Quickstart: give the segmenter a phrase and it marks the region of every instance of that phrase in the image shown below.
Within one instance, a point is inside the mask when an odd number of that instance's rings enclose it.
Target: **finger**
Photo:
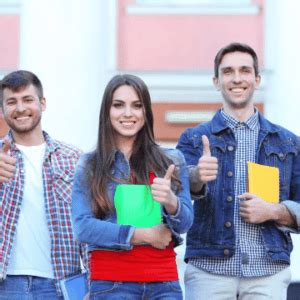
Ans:
[[[152,192],[152,194],[153,199],[155,199],[155,200],[159,198],[163,199],[167,199],[166,198],[168,195],[168,193],[159,191],[156,191]]]
[[[206,182],[206,183],[211,181],[216,180],[217,176],[215,175],[213,176],[201,176],[201,181]]]
[[[3,146],[2,147],[1,152],[6,153],[7,153],[10,148],[10,146],[11,142],[7,139],[6,138],[3,142]]]
[[[199,175],[202,176],[214,176],[218,174],[218,170],[210,169],[205,169],[203,170],[199,170]]]
[[[204,165],[214,165],[218,166],[218,161],[216,157],[210,156],[201,156],[199,160],[199,164]]]
[[[203,151],[203,155],[206,156],[211,156],[210,146],[209,141],[206,135],[202,135]]]
[[[255,194],[249,193],[245,193],[237,196],[239,197],[237,198],[245,200],[249,200],[253,199],[257,197]]]
[[[8,179],[11,179],[9,178],[13,177],[14,173],[14,171],[10,171],[4,170],[2,169],[0,173],[0,176],[5,177]]]
[[[157,192],[168,192],[170,191],[170,187],[165,185],[166,184],[155,183],[151,185],[151,189],[152,193]]]
[[[164,179],[166,179],[170,180],[173,174],[175,169],[175,165],[173,164],[171,164],[168,168],[166,173],[164,177]]]
[[[8,162],[4,163],[5,162],[0,162],[0,173],[2,172],[6,172],[4,171],[14,173],[16,168],[14,164],[6,163]]]
[[[151,184],[152,189],[154,187],[163,186],[167,185],[168,187],[170,184],[170,180],[163,178],[156,177],[153,181],[152,186]]]
[[[0,153],[0,167],[6,169],[8,165],[10,165],[15,166],[16,162],[16,158],[12,157],[5,153],[1,152]]]

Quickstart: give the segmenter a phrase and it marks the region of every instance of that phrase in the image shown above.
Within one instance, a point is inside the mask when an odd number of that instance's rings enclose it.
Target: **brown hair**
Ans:
[[[151,98],[147,86],[140,78],[129,74],[115,76],[110,80],[105,89],[102,101],[99,119],[98,142],[95,150],[87,163],[87,177],[91,187],[92,205],[96,217],[103,218],[109,211],[113,211],[113,207],[112,202],[109,198],[107,192],[107,188],[109,181],[121,181],[112,177],[112,169],[114,165],[115,151],[115,147],[113,130],[110,118],[110,110],[115,90],[121,86],[126,85],[131,86],[136,92],[142,104],[144,111],[145,124],[138,133],[133,146],[133,150],[129,161],[131,169],[134,173],[138,183],[149,184],[149,172],[154,172],[163,175],[172,161],[168,158],[154,141],[153,122],[153,115],[151,107]],[[175,182],[179,183],[175,176],[174,178]]]

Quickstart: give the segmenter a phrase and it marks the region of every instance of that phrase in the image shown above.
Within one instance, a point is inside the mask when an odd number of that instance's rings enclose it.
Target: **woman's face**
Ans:
[[[127,85],[123,85],[117,88],[113,94],[112,104],[110,110],[110,120],[113,128],[115,132],[116,142],[117,146],[121,143],[126,143],[130,142],[133,143],[138,133],[145,124],[144,109],[142,103],[133,87]]]

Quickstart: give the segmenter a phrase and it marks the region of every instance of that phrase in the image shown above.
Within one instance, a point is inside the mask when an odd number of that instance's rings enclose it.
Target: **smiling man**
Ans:
[[[216,54],[213,83],[223,96],[223,107],[216,114],[211,121],[186,130],[182,135],[177,146],[183,153],[190,168],[191,191],[194,198],[194,223],[187,235],[186,259],[188,263],[185,275],[186,299],[241,300],[251,299],[260,300],[266,299],[279,300],[286,299],[287,288],[290,280],[290,254],[292,247],[290,232],[300,232],[300,169],[299,140],[294,134],[281,127],[266,120],[255,107],[253,101],[253,94],[260,84],[257,54],[250,46],[238,43],[232,43],[223,48]],[[247,193],[247,161],[278,167],[280,174],[280,203],[276,204],[266,202],[253,194]]]
[[[62,299],[59,280],[80,272],[80,247],[73,237],[71,222],[71,191],[75,166],[79,157],[80,153],[77,149],[52,139],[41,127],[41,117],[46,108],[46,101],[43,95],[43,87],[36,75],[27,71],[17,71],[9,74],[2,79],[0,86],[0,99],[4,118],[10,129],[8,136],[3,142],[0,152],[0,299]]]

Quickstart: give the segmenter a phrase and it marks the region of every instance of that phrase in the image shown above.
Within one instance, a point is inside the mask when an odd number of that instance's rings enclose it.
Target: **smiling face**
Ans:
[[[6,88],[3,91],[3,112],[4,118],[10,128],[12,129],[13,133],[20,135],[24,134],[33,133],[36,131],[41,131],[41,119],[42,113],[45,109],[46,106],[44,97],[40,101],[36,88],[31,84],[22,88],[21,88],[16,91]]]
[[[126,144],[130,143],[131,147],[138,133],[143,127],[145,123],[144,110],[143,105],[136,92],[133,87],[127,85],[123,85],[117,88],[113,94],[111,107],[110,108],[110,119],[115,135],[115,139],[116,145]]]
[[[236,51],[237,52],[233,52],[225,54],[219,66],[219,73],[218,78],[214,77],[214,83],[217,89],[221,91],[222,94],[225,101],[225,105],[233,109],[246,108],[252,105],[252,97],[255,89],[259,87],[260,81],[260,76],[255,74],[252,56],[250,54]]]

